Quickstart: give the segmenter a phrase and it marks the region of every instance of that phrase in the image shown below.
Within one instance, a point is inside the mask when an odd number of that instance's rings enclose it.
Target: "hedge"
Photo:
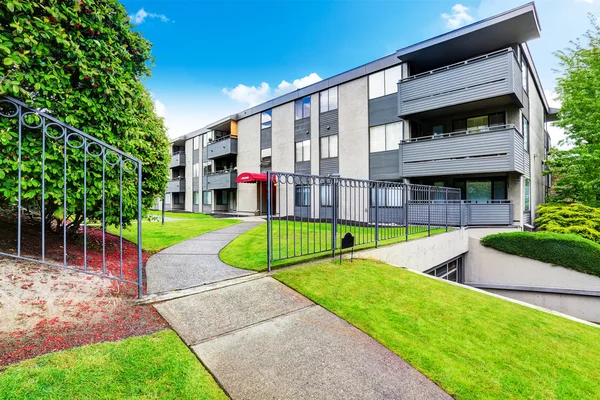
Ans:
[[[595,242],[574,234],[563,234],[548,232],[509,232],[489,235],[480,240],[483,245],[507,253],[538,260],[560,266],[580,272],[600,277],[600,245]]]

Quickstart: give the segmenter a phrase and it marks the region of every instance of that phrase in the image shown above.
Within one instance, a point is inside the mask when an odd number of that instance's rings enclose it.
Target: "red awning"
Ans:
[[[267,174],[265,173],[257,173],[246,172],[239,174],[236,180],[237,183],[249,183],[266,182],[267,180]],[[272,176],[271,180],[274,181],[276,180],[276,176]]]

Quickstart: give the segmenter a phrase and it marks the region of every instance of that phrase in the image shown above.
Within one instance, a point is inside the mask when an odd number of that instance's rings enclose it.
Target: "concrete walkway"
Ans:
[[[222,262],[218,257],[219,251],[239,235],[261,224],[260,220],[259,221],[245,222],[210,232],[165,249],[154,255],[149,259],[146,265],[147,283],[147,294],[153,294],[184,289],[251,274],[253,272],[232,267]]]

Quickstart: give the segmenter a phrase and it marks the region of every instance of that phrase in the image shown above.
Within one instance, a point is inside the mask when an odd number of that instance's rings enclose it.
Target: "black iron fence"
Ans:
[[[142,221],[142,164],[139,160],[81,131],[58,120],[42,110],[31,108],[26,104],[10,97],[0,96],[0,224],[3,232],[0,236],[0,255],[36,262],[137,285],[138,297],[143,293],[142,277],[141,223],[137,224],[137,242],[133,245],[123,239],[123,229],[129,222]],[[106,232],[109,226],[113,227],[113,235]]]
[[[307,256],[318,253],[330,252],[334,255],[341,250],[341,238],[349,232],[354,238],[354,246],[377,245],[390,241],[407,240],[411,237],[426,236],[462,225],[462,209],[460,189],[441,187],[345,178],[336,175],[324,176],[274,172],[267,172],[267,215],[268,255],[269,271],[272,262]]]

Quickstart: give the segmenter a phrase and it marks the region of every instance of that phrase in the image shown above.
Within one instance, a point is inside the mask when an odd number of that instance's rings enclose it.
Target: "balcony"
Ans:
[[[214,159],[226,156],[232,155],[236,155],[238,147],[237,139],[230,136],[226,136],[218,139],[208,144],[207,149],[207,159]]]
[[[400,144],[399,154],[400,164],[400,176],[405,178],[462,174],[508,172],[517,172],[523,174],[529,170],[529,154],[524,150],[523,137],[514,125],[503,125],[486,128],[477,132],[467,131],[403,140]]]
[[[172,154],[170,163],[169,164],[169,168],[173,168],[185,166],[185,152],[177,152]]]
[[[523,92],[520,66],[512,49],[509,48],[423,73],[412,76],[402,80],[398,84],[398,111],[401,118],[411,115],[488,99],[499,99],[503,103],[514,103],[523,108]]]
[[[222,171],[218,171],[210,174],[206,177],[207,186],[207,190],[230,189],[237,188],[236,177],[237,179],[237,171],[233,170],[226,170]]]
[[[172,193],[185,192],[185,178],[175,178],[168,182],[167,181],[166,192],[168,193]]]

